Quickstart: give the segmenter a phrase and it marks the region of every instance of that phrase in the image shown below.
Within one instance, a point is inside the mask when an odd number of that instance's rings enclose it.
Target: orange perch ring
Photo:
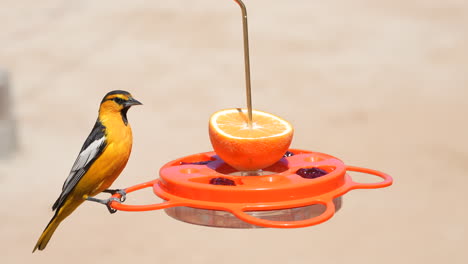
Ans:
[[[130,205],[112,202],[110,206],[116,210],[127,211],[146,211],[164,209],[181,206],[201,209],[225,211],[229,212],[241,220],[256,226],[280,228],[297,228],[315,225],[326,221],[332,217],[336,210],[333,200],[354,189],[373,189],[386,187],[391,185],[393,181],[389,175],[375,170],[346,165],[340,160],[332,156],[321,153],[295,149],[290,149],[294,156],[286,157],[264,170],[275,174],[260,176],[241,176],[229,175],[238,171],[229,166],[217,156],[215,152],[210,152],[195,154],[169,162],[160,169],[160,178],[155,180],[130,187],[124,190],[129,193],[145,188],[152,187],[155,194],[166,201],[165,202],[147,205]],[[246,213],[250,211],[262,211],[288,209],[306,206],[320,204],[326,207],[325,211],[319,215],[308,219],[296,221],[276,221],[257,218]],[[383,181],[376,183],[357,183],[346,172],[351,171],[370,174],[380,177]],[[296,173],[299,169],[317,167],[329,173],[319,178],[311,179],[303,178]],[[210,180],[219,177],[226,178],[235,182],[236,186],[214,185],[210,184]],[[202,161],[209,162],[204,165],[189,164]],[[118,193],[113,196],[119,198]]]

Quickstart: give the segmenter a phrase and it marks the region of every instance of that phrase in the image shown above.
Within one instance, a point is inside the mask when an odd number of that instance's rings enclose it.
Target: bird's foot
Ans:
[[[120,195],[120,202],[125,202],[126,198],[126,194],[127,194],[125,190],[126,189],[107,189],[102,192],[104,192],[109,193],[113,195],[117,193],[118,194]]]
[[[121,199],[116,198],[112,197],[108,199],[107,200],[106,206],[110,213],[111,214],[113,214],[117,212],[118,211],[110,206],[113,201],[115,201],[119,203],[121,202]]]
[[[87,197],[86,200],[89,201],[100,203],[106,205],[107,208],[111,214],[113,214],[118,211],[117,210],[111,207],[111,203],[115,201],[120,203],[121,201],[120,199],[113,197],[112,197],[108,199],[99,199],[92,197]]]

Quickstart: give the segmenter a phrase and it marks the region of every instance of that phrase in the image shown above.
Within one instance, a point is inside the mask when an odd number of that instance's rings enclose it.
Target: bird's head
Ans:
[[[128,91],[117,90],[109,92],[105,95],[101,102],[99,113],[104,114],[120,113],[126,125],[128,123],[126,115],[128,110],[131,106],[138,105],[143,105],[138,100],[134,99],[132,95]]]
[[[131,106],[136,105],[141,105],[142,103],[135,99],[133,97],[129,92],[119,90],[115,90],[110,92],[105,95],[101,102],[100,110],[103,111],[102,110],[114,112],[119,112],[128,110]]]

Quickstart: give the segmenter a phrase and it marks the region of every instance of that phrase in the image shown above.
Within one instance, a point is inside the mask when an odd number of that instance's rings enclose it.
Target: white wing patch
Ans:
[[[104,136],[99,139],[98,139],[93,142],[85,149],[80,153],[75,162],[68,177],[67,178],[63,186],[64,191],[71,182],[75,182],[76,183],[75,177],[77,176],[81,178],[82,175],[77,175],[77,173],[88,165],[90,161],[92,161],[99,153],[100,147],[101,149],[102,144],[104,144],[106,140],[106,136]]]

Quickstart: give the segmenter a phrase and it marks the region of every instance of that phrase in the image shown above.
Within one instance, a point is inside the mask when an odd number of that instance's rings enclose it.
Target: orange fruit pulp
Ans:
[[[240,171],[256,171],[272,165],[282,158],[290,146],[293,136],[293,128],[291,124],[285,120],[272,114],[257,110],[253,110],[252,117],[252,127],[250,128],[248,124],[248,114],[246,109],[235,108],[218,111],[211,116],[209,123],[209,135],[214,150],[218,156],[228,164]]]

